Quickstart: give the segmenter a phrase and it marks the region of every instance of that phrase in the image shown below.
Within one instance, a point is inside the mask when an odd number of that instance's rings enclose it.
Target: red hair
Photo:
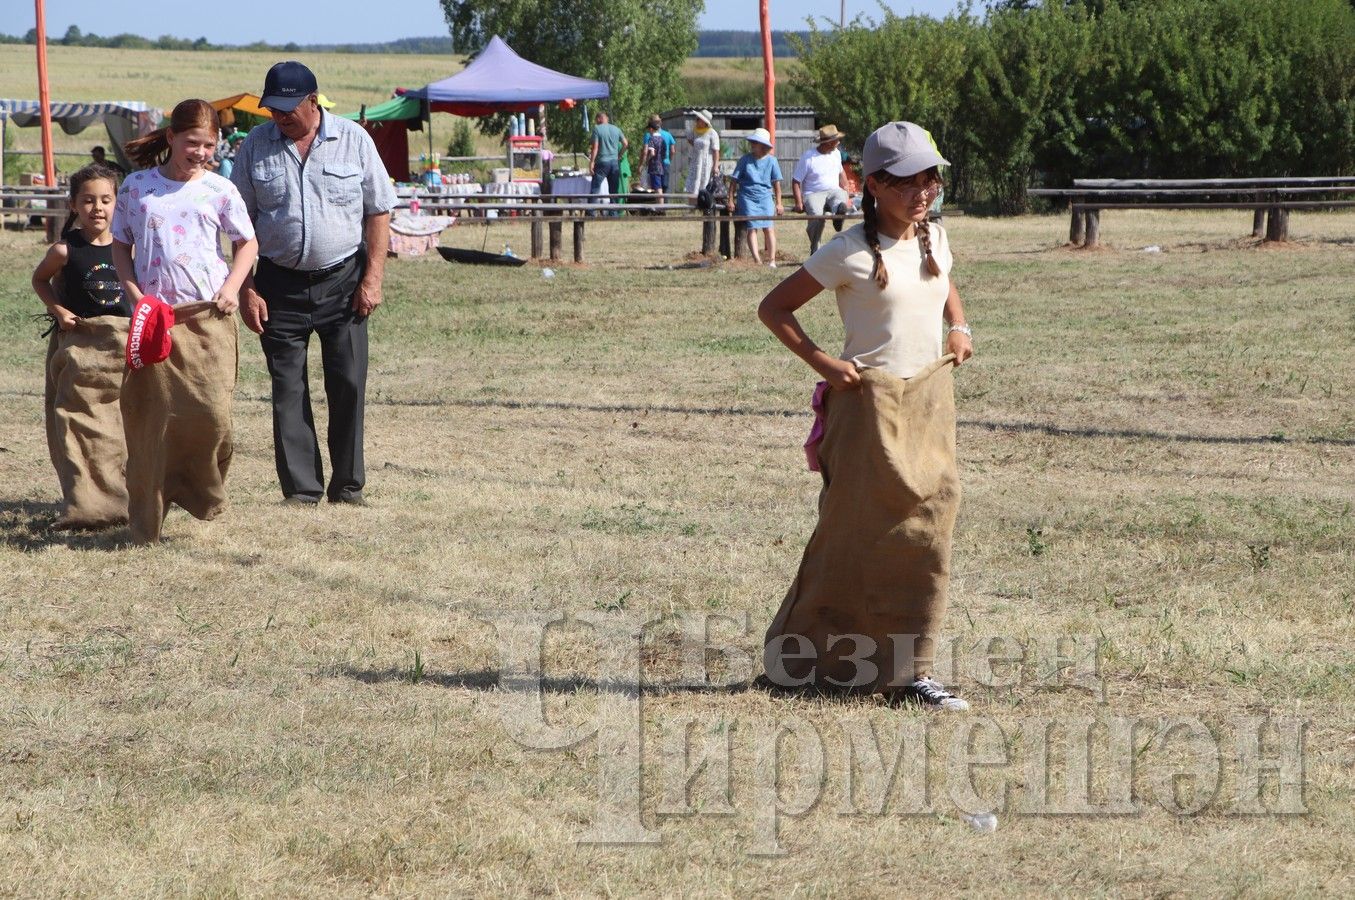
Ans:
[[[169,125],[147,135],[128,142],[124,148],[129,159],[139,168],[146,168],[166,162],[169,154],[168,136],[171,131],[176,134],[199,128],[208,130],[214,135],[219,134],[220,127],[218,113],[209,102],[199,99],[189,99],[178,103],[171,113]]]

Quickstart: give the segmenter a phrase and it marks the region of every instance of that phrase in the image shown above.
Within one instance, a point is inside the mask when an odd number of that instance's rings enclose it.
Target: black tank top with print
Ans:
[[[62,271],[63,277],[62,305],[75,315],[85,319],[105,315],[129,317],[131,310],[114,267],[111,245],[97,246],[89,244],[78,229],[73,229],[65,235],[68,251],[68,259]]]

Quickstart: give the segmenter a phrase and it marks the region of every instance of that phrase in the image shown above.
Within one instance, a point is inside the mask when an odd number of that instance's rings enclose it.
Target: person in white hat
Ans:
[[[766,217],[747,220],[745,234],[750,254],[756,264],[761,264],[763,260],[758,251],[755,232],[762,231],[767,266],[776,268],[776,238],[771,215],[782,215],[784,211],[780,190],[783,176],[773,150],[773,141],[767,129],[758,127],[746,137],[750,151],[743,155],[736,165],[731,177],[738,187],[735,205],[736,215]]]
[[[895,121],[870,134],[863,149],[863,222],[831,240],[765,297],[759,308],[760,321],[824,379],[815,392],[816,424],[805,449],[810,466],[824,475],[818,523],[791,587],[766,636],[764,658],[768,680],[783,687],[849,680],[854,687],[939,710],[964,710],[968,705],[934,678],[935,649],[947,602],[951,537],[959,499],[952,369],[973,355],[963,304],[950,277],[952,257],[945,229],[928,223],[928,208],[940,187],[939,166],[947,164],[917,124]],[[804,332],[794,312],[826,289],[833,289],[845,331],[845,346],[837,357],[823,350]]]
[[[713,176],[718,170],[720,155],[720,136],[713,126],[713,117],[711,111],[702,109],[693,113],[694,121],[692,131],[687,137],[689,148],[689,160],[685,188],[687,194],[694,196],[709,184]]]

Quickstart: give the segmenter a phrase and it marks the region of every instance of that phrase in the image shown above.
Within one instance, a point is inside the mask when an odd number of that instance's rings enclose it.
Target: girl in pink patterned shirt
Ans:
[[[210,300],[226,315],[238,307],[238,292],[257,255],[258,245],[243,199],[230,181],[208,170],[220,132],[216,110],[206,101],[191,98],[176,105],[167,128],[126,144],[127,155],[138,165],[148,167],[127,176],[119,192],[113,222],[114,260],[132,305],[149,293],[171,305]],[[228,263],[219,236],[224,233],[233,246],[233,259]]]

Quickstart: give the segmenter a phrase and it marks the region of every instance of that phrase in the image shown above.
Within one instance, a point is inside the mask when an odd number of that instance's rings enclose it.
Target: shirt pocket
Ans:
[[[261,209],[272,210],[282,206],[286,198],[286,184],[285,171],[282,167],[259,164],[252,169],[252,180],[257,204]]]
[[[325,163],[324,172],[325,195],[328,203],[335,206],[346,207],[360,202],[362,197],[361,168],[353,165],[339,162]]]

